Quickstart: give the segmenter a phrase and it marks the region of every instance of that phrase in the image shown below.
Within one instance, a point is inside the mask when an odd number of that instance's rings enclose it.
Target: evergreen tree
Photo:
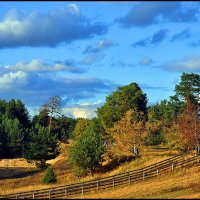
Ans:
[[[39,166],[44,167],[47,159],[54,158],[59,153],[58,150],[58,145],[57,135],[52,135],[50,132],[48,127],[43,127],[38,125],[38,126],[32,128],[31,131],[29,139],[29,141],[26,146],[25,153],[25,158],[29,159],[30,160],[35,160],[38,162]]]
[[[44,178],[43,176],[42,182],[46,184],[53,183],[54,183],[58,180],[57,179],[56,175],[52,166],[50,166],[46,169],[45,173]]]
[[[104,105],[97,110],[98,117],[104,128],[109,128],[114,126],[114,123],[120,120],[128,110],[133,109],[134,109],[138,112],[143,112],[145,116],[147,113],[147,99],[146,94],[144,94],[140,88],[137,83],[132,83],[130,84],[122,87],[118,87],[117,91],[115,91],[110,95],[106,98],[106,101]]]
[[[24,146],[25,133],[22,123],[21,125],[19,121],[17,118],[13,119],[10,119],[7,117],[5,115],[2,121],[2,125],[4,129],[5,133],[4,134],[6,135],[8,148],[7,150],[10,157],[21,157],[22,155],[23,150]]]

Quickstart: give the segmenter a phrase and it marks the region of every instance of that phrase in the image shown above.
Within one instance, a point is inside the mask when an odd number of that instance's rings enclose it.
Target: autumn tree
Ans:
[[[177,121],[173,121],[171,125],[172,126],[167,127],[164,132],[166,141],[166,147],[176,149],[182,150],[184,148],[185,144],[183,139],[183,135],[182,135],[180,130],[179,123]]]
[[[193,148],[195,145],[198,154],[200,150],[200,122],[197,117],[197,108],[191,101],[187,100],[186,105],[186,107],[184,113],[180,116],[179,121],[180,131],[183,137],[183,139],[185,143],[185,149]]]
[[[138,149],[143,143],[143,141],[145,133],[145,116],[142,112],[138,112],[135,110],[128,110],[130,111],[126,112],[123,118],[114,124],[114,127],[108,130],[111,135],[113,139],[113,143],[110,149],[111,153],[116,157],[120,159],[121,157],[138,156],[139,156],[139,152]]]
[[[91,125],[92,121],[88,119],[80,118],[79,118],[76,124],[75,128],[73,132],[74,138],[76,139],[81,136],[86,129]]]

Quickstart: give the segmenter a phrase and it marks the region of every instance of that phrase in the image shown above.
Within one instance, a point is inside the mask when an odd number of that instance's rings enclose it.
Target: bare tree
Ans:
[[[51,132],[51,130],[53,117],[57,117],[57,116],[61,115],[62,110],[61,107],[61,97],[59,96],[53,96],[49,98],[49,102],[43,105],[43,109],[47,110],[49,117],[49,128]]]

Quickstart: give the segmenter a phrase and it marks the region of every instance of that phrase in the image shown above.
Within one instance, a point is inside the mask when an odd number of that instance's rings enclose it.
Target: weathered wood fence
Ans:
[[[183,155],[179,155],[156,163],[140,169],[134,170],[116,175],[103,178],[95,180],[84,182],[68,185],[39,190],[37,190],[26,192],[0,196],[0,198],[13,199],[37,199],[70,198],[70,197],[82,194],[99,191],[108,188],[113,188],[122,185],[130,185],[137,182],[147,180],[153,177],[156,177],[164,173],[172,171],[176,169],[190,166],[199,165],[200,161],[200,156],[196,156],[186,159],[185,159]]]

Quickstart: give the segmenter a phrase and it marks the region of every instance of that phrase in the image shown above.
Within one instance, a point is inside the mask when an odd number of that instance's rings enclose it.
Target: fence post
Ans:
[[[51,190],[49,190],[49,199],[51,199]]]
[[[115,187],[115,183],[114,176],[113,177],[113,187]]]
[[[82,183],[82,196],[84,193],[84,185]]]
[[[99,190],[99,179],[97,182],[97,190]]]
[[[33,199],[35,199],[35,194],[33,192]]]
[[[174,171],[174,164],[172,162],[172,171]]]
[[[159,170],[157,168],[157,177],[159,174]]]
[[[128,173],[128,177],[129,185],[131,185],[131,179],[129,171]]]
[[[143,180],[145,180],[145,173],[143,169],[142,170],[143,176]]]
[[[66,199],[68,194],[67,193],[67,187],[65,190],[65,197]]]

